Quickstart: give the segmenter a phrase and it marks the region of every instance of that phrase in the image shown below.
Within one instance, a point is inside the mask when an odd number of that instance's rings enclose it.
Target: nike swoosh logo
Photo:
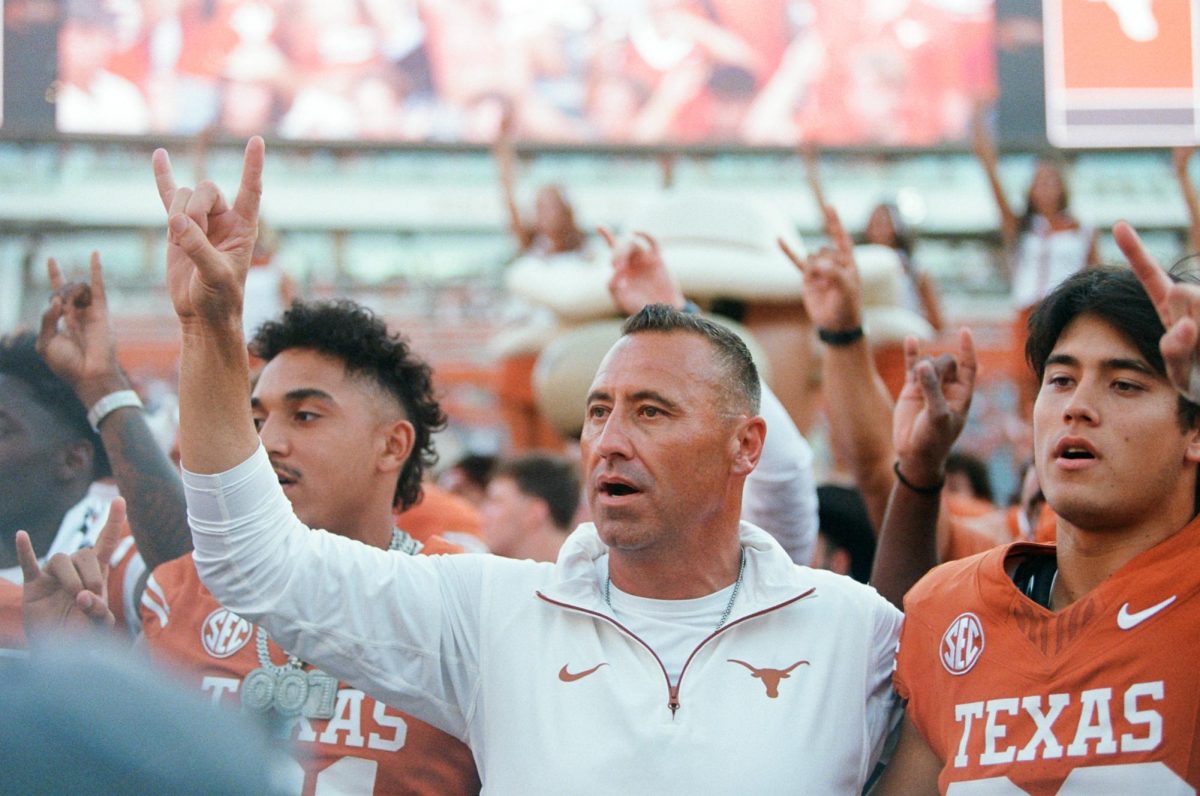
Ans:
[[[1153,616],[1173,603],[1176,599],[1175,594],[1169,598],[1153,606],[1137,612],[1129,612],[1129,603],[1125,603],[1119,610],[1117,621],[1118,627],[1123,630],[1131,629]]]
[[[570,673],[568,670],[568,665],[564,664],[558,675],[561,682],[573,682],[586,677],[594,673],[603,666],[608,665],[605,661],[594,667],[577,673]]]

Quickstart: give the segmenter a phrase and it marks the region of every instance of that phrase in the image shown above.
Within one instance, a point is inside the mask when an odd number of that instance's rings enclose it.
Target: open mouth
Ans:
[[[1066,448],[1061,454],[1061,458],[1070,460],[1093,459],[1096,457],[1091,452],[1081,448]]]
[[[637,494],[642,491],[633,484],[625,480],[611,477],[598,479],[597,490],[600,495],[608,497],[617,498],[625,497]]]

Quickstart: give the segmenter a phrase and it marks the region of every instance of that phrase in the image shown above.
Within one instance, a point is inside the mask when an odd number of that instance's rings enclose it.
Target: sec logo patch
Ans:
[[[943,636],[940,647],[939,656],[943,665],[948,672],[954,675],[966,674],[978,661],[984,648],[985,641],[981,622],[975,614],[968,612],[962,614],[953,620]]]
[[[216,658],[226,658],[237,652],[248,642],[253,630],[253,625],[236,614],[224,608],[219,608],[209,614],[201,626],[201,639],[206,652]]]

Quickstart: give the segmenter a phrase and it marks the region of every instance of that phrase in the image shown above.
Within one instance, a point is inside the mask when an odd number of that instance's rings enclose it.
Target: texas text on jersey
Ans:
[[[158,567],[148,581],[141,608],[148,648],[155,659],[184,665],[192,682],[216,704],[266,713],[273,722],[282,723],[295,743],[296,758],[305,796],[336,793],[441,795],[479,793],[480,783],[469,748],[455,738],[294,660],[252,624],[219,605],[198,578],[191,555]],[[434,537],[422,552],[449,552],[453,547]],[[291,695],[298,695],[291,705],[286,704]]]
[[[1082,794],[1117,793],[1194,794],[1200,779],[1200,683],[1190,651],[1200,619],[1200,573],[1193,563],[1200,547],[1200,518],[1170,538],[1135,558],[1092,592],[1056,614],[1018,591],[1009,574],[1015,560],[1054,553],[1052,546],[1018,543],[936,568],[908,594],[895,680],[897,691],[908,701],[908,715],[943,763],[938,785],[943,792],[957,794]]]

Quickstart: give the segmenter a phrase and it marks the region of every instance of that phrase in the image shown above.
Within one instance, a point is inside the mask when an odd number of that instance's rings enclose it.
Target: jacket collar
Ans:
[[[730,617],[730,621],[793,599],[814,587],[815,581],[807,567],[795,565],[774,538],[758,527],[743,521],[739,527],[739,538],[747,556],[742,588]],[[540,590],[541,595],[554,602],[608,615],[612,615],[602,596],[607,572],[608,548],[600,538],[593,523],[583,523],[563,543],[556,563],[554,579]]]

